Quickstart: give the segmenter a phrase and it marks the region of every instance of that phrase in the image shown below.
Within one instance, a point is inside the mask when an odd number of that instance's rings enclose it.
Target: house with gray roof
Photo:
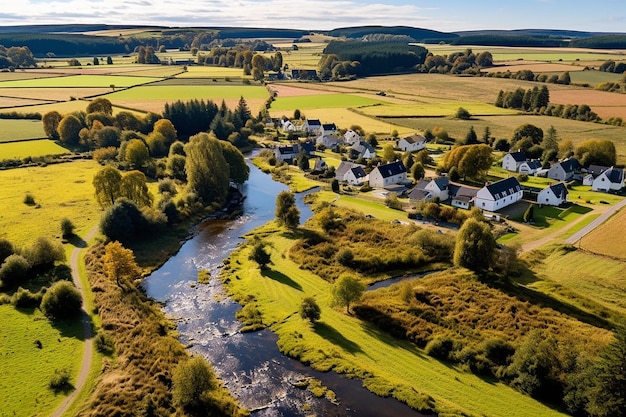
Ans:
[[[523,195],[522,187],[515,177],[511,177],[489,184],[478,190],[474,202],[475,206],[481,209],[489,211],[497,211],[522,199]]]
[[[623,170],[611,167],[604,171],[593,180],[592,186],[592,190],[596,191],[609,192],[616,192],[621,190],[624,186],[624,174]]]
[[[576,172],[581,166],[575,158],[569,158],[569,159],[553,164],[548,171],[547,177],[559,181],[569,181],[573,179]]]
[[[369,177],[370,186],[378,188],[384,188],[390,185],[403,183],[407,181],[407,172],[404,165],[400,160],[386,164],[377,166],[370,172]]]
[[[537,203],[542,204],[554,206],[559,206],[567,202],[568,195],[568,191],[566,185],[562,182],[557,182],[559,183],[552,184],[540,191],[537,196]]]
[[[426,138],[423,136],[416,133],[416,134],[411,135],[400,139],[397,144],[397,148],[403,151],[415,152],[424,149],[426,146]]]
[[[358,158],[369,159],[376,157],[376,152],[374,148],[368,143],[363,141],[358,142],[360,143],[356,143],[351,146],[351,153],[354,158],[352,159],[360,159]]]

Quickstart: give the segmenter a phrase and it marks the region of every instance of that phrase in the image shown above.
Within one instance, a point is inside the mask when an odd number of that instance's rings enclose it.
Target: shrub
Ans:
[[[223,397],[217,397],[214,392],[218,388],[219,383],[212,368],[200,357],[194,357],[187,361],[180,363],[173,373],[173,390],[172,394],[174,402],[187,413],[193,416],[208,415],[223,415],[224,411],[228,408],[226,405],[229,400]]]
[[[314,323],[320,319],[321,314],[321,310],[319,306],[313,297],[307,297],[302,300],[299,313],[301,317],[309,322]]]
[[[65,252],[61,243],[43,236],[36,239],[31,246],[24,251],[24,256],[30,263],[32,268],[43,269],[47,269],[53,267],[55,261],[61,261],[65,260]]]
[[[42,299],[40,307],[41,311],[49,318],[54,320],[59,319],[73,318],[79,315],[81,310],[82,300],[80,292],[75,288],[73,284],[67,281],[60,281],[52,285],[45,294]]]
[[[6,258],[14,253],[14,248],[12,244],[8,239],[4,238],[0,238],[0,265],[3,263]]]
[[[386,196],[385,201],[385,205],[392,209],[401,210],[402,208],[402,204],[395,193],[390,193]]]
[[[58,392],[70,389],[72,386],[70,382],[70,372],[66,369],[56,369],[54,375],[50,378],[49,386],[53,391]]]
[[[112,354],[114,351],[114,343],[110,336],[100,330],[94,339],[94,343],[97,351],[103,354],[108,355]]]
[[[448,336],[438,336],[433,339],[426,344],[425,350],[426,354],[437,359],[444,360],[450,359],[450,355],[454,349],[454,341]]]
[[[62,236],[65,238],[69,237],[74,235],[75,226],[69,218],[63,218],[61,221],[61,228]]]
[[[354,256],[351,250],[346,248],[347,249],[343,249],[337,253],[336,260],[342,265],[348,267],[352,266],[354,262]]]
[[[24,198],[23,203],[30,206],[34,206],[36,204],[34,195],[31,193],[26,193]]]
[[[12,287],[25,281],[28,275],[30,265],[27,259],[20,255],[16,254],[9,255],[0,267],[0,281],[4,287]]]
[[[176,184],[175,183],[172,179],[166,178],[167,179],[160,180],[158,184],[158,193],[163,194],[167,193],[171,196],[173,196],[177,194]]]
[[[35,308],[39,306],[41,302],[42,297],[42,293],[32,293],[30,290],[19,287],[17,291],[13,295],[11,298],[11,304],[17,308]]]

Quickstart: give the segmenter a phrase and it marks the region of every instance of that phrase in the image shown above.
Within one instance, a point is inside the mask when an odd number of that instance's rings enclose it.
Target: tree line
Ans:
[[[36,61],[34,56],[30,49],[26,46],[12,46],[6,47],[0,43],[0,69],[6,69],[27,68],[36,67]]]
[[[491,52],[485,51],[476,54],[470,49],[466,49],[465,51],[452,53],[448,55],[436,55],[429,52],[423,64],[418,67],[418,71],[423,73],[456,74],[466,74],[481,75],[480,69],[493,66],[493,58]]]

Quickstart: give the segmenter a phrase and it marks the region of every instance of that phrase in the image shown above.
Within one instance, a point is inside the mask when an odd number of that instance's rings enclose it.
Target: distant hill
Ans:
[[[564,30],[536,29],[522,29],[520,30],[480,30],[455,32],[459,37],[451,41],[450,44],[464,45],[505,46],[534,47],[576,47],[618,49],[626,48],[626,34],[599,32],[591,32]]]
[[[359,26],[357,27],[351,27],[339,28],[326,32],[327,35],[337,37],[360,38],[366,35],[377,34],[405,35],[414,39],[418,42],[429,43],[434,43],[442,41],[447,42],[459,37],[457,34],[441,32],[433,30],[403,26]]]
[[[611,34],[607,32],[591,32],[567,30],[541,29],[521,29],[517,30],[484,30],[462,31],[453,32],[462,37],[466,36],[483,35],[493,35],[497,36],[518,35],[565,39],[574,39],[587,38],[595,36]]]
[[[4,34],[15,33],[28,33],[32,34],[35,33],[39,34],[52,33],[72,33],[87,32],[111,30],[121,30],[147,28],[153,29],[157,29],[161,27],[153,26],[122,25],[90,24],[62,24],[58,25],[34,25],[0,26],[0,33]]]

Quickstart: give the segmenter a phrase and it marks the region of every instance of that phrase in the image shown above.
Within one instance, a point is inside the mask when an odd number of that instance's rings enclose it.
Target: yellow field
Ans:
[[[17,246],[27,245],[38,236],[61,237],[60,221],[66,217],[74,223],[77,235],[82,236],[100,221],[101,210],[93,198],[93,176],[101,166],[93,160],[87,160],[41,167],[22,168],[0,171],[0,183],[2,187],[0,194],[0,237],[7,238]],[[27,192],[34,196],[37,206],[29,206],[22,203]]]
[[[626,231],[626,210],[621,210],[602,225],[581,239],[581,247],[595,253],[608,256],[622,260],[626,260],[626,247],[622,244],[607,244],[607,242],[622,242]]]

